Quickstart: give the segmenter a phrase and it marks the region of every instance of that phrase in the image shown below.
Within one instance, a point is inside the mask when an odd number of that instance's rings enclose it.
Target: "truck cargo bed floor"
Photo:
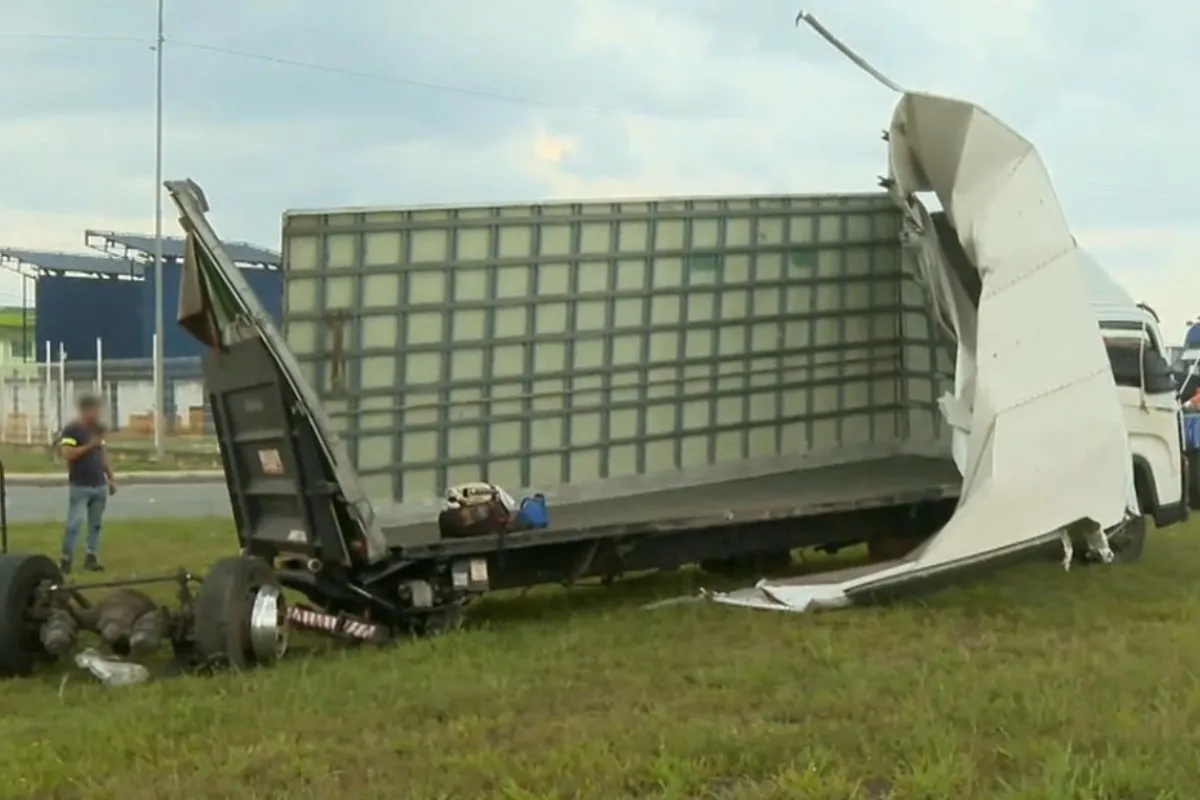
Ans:
[[[725,523],[809,516],[861,508],[952,497],[957,494],[961,480],[952,461],[915,456],[896,456],[869,461],[795,470],[754,477],[663,490],[610,499],[555,504],[550,500],[550,532],[591,536],[661,530],[707,527]],[[437,539],[436,522],[432,521],[384,528],[389,540],[398,543]],[[525,533],[546,535],[547,530],[510,534],[511,544],[518,544]]]

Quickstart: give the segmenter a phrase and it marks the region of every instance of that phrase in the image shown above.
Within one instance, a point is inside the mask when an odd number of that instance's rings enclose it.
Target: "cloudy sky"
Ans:
[[[895,100],[811,33],[791,28],[798,0],[452,0],[420,3],[403,0],[208,0],[204,3],[167,0],[165,176],[194,176],[207,190],[221,234],[277,247],[280,213],[287,208],[698,193],[870,190],[886,163],[879,134]],[[1169,0],[1152,5],[1110,0],[1099,10],[1081,0],[865,0],[853,3],[813,0],[807,9],[902,84],[975,100],[1032,139],[1049,165],[1077,237],[1133,294],[1159,308],[1171,340],[1181,335],[1183,320],[1200,309],[1193,258],[1200,247],[1200,194],[1192,186],[1195,91],[1187,82],[1200,65],[1194,39],[1200,8]],[[0,82],[0,245],[79,251],[86,227],[151,232],[153,227],[154,4],[149,0],[0,0],[6,81]],[[0,303],[11,302],[17,280],[0,275]]]

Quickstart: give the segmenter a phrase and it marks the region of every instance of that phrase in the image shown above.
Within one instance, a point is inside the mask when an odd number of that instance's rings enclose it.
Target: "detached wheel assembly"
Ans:
[[[264,560],[251,557],[235,557],[222,560],[214,564],[204,579],[194,605],[194,638],[196,654],[201,664],[246,669],[272,665],[286,654],[288,639],[287,609],[277,574]]]
[[[41,643],[40,632],[42,617],[38,613],[39,589],[44,583],[59,584],[63,579],[62,573],[54,562],[44,555],[6,555],[0,556],[0,678],[22,677],[30,675],[37,664],[50,658]]]

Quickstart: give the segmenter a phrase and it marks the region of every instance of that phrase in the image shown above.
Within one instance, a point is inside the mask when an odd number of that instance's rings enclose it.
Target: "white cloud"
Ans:
[[[1172,345],[1183,338],[1184,322],[1200,317],[1200,294],[1192,292],[1200,283],[1197,279],[1197,256],[1200,252],[1200,229],[1168,228],[1112,228],[1108,229],[1083,229],[1076,232],[1080,245],[1096,256],[1117,281],[1139,301],[1149,303],[1164,322],[1164,334]]]
[[[889,7],[908,16],[915,24],[930,31],[938,46],[957,58],[969,57],[974,68],[987,70],[989,65],[986,59],[997,50],[1018,49],[1022,56],[1043,55],[1050,46],[1054,31],[1048,28],[1043,0],[973,0],[969,3],[953,2],[918,3],[889,0]]]
[[[539,131],[535,138],[533,150],[535,157],[550,164],[559,164],[565,156],[576,150],[578,144],[577,140],[564,136],[559,136]]]
[[[232,238],[277,244],[280,212],[287,208],[762,191],[819,192],[871,189],[886,165],[879,131],[887,124],[894,98],[807,30],[793,31],[794,0],[512,0],[501,5],[455,0],[416,5],[209,2],[201,8],[181,4],[167,15],[170,38],[504,95],[546,101],[523,104],[354,75],[314,71],[167,44],[167,176],[192,175],[206,187],[221,230]],[[1158,4],[1153,25],[1142,22],[1133,0],[1112,0],[1101,17],[1079,0],[877,0],[868,10],[844,3],[809,7],[829,26],[900,83],[976,100],[1034,139],[1048,163],[1080,239],[1135,295],[1153,304],[1175,326],[1186,316],[1191,254],[1200,240],[1195,197],[1186,178],[1196,111],[1184,93],[1200,59],[1179,31],[1193,30],[1197,13],[1176,0]],[[5,65],[22,79],[0,85],[0,153],[0,245],[78,249],[84,227],[152,228],[153,58],[142,43],[13,42]],[[64,0],[49,5],[0,0],[6,30],[150,37],[153,23],[141,9]]]

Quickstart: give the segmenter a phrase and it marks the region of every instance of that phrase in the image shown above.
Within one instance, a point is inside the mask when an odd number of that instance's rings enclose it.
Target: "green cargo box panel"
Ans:
[[[289,346],[318,391],[373,500],[382,508],[422,506],[453,483],[484,479],[514,490],[699,483],[810,456],[835,459],[838,452],[888,453],[906,441],[937,450],[946,440],[933,402],[953,370],[949,346],[930,322],[926,295],[909,270],[899,236],[900,214],[884,194],[706,198],[453,208],[359,209],[287,213],[284,220],[285,334]]]

